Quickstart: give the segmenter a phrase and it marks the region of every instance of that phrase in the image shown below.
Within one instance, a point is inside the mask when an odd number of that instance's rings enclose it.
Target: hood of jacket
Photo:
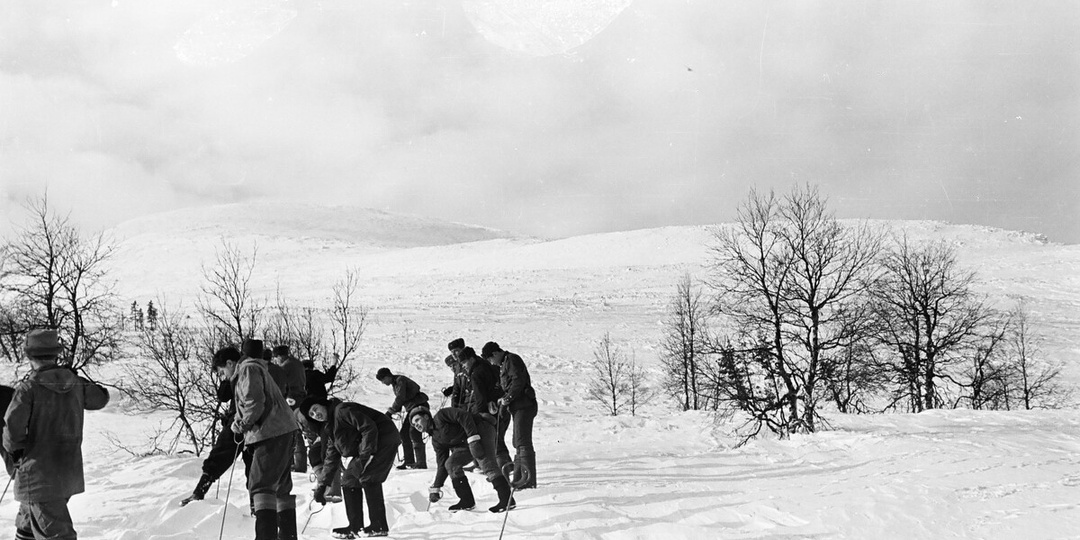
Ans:
[[[58,366],[49,366],[35,371],[31,377],[33,381],[42,387],[58,394],[64,394],[70,392],[76,385],[79,381],[78,376],[70,369]]]

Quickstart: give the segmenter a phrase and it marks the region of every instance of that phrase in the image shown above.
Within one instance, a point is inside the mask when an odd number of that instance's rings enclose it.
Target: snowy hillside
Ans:
[[[373,314],[359,360],[365,378],[345,397],[379,408],[390,404],[393,395],[371,376],[382,365],[416,379],[430,394],[450,381],[443,359],[448,341],[461,336],[475,348],[492,339],[526,359],[541,403],[535,434],[540,488],[518,494],[519,507],[508,515],[505,538],[510,539],[940,539],[1080,539],[1080,418],[1075,411],[992,413],[943,410],[921,415],[828,416],[833,429],[783,442],[766,437],[736,449],[729,427],[698,413],[680,413],[659,402],[637,417],[607,417],[584,398],[583,367],[604,332],[647,365],[654,365],[665,307],[681,274],[707,275],[709,227],[676,227],[591,235],[547,241],[477,228],[351,210],[327,221],[325,208],[293,207],[292,222],[224,219],[213,216],[250,213],[243,207],[178,212],[127,223],[111,232],[121,243],[113,274],[126,302],[168,298],[170,305],[192,306],[201,279],[200,266],[211,263],[220,235],[242,247],[258,241],[257,288],[268,296],[279,286],[288,298],[311,305],[326,305],[331,286],[346,268],[356,268],[363,279],[360,295]],[[237,468],[230,493],[226,476],[204,501],[181,508],[177,502],[195,486],[202,460],[191,455],[135,457],[117,448],[111,437],[130,449],[144,448],[148,431],[168,420],[165,415],[131,416],[119,401],[87,416],[86,458],[87,492],[70,501],[80,538],[91,540],[207,539],[252,537],[242,466]],[[1026,296],[1035,319],[1047,333],[1044,352],[1069,363],[1069,377],[1080,382],[1080,246],[1049,245],[1035,235],[933,222],[892,223],[917,238],[949,238],[961,243],[961,261],[978,270],[986,293],[1007,305],[1010,295]],[[498,538],[503,517],[484,512],[447,513],[445,501],[427,509],[425,494],[434,471],[393,471],[385,487],[392,538]],[[301,526],[311,517],[303,539],[329,538],[329,527],[343,524],[342,506],[309,506],[312,484],[306,475],[294,474]],[[494,502],[494,493],[479,476],[470,477],[481,508]],[[0,506],[0,529],[12,527],[17,504],[7,498]],[[114,374],[105,367],[95,374],[106,380]]]

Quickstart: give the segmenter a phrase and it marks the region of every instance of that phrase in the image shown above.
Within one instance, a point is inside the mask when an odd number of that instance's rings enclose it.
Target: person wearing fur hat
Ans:
[[[387,479],[402,441],[397,428],[388,416],[362,404],[330,399],[309,398],[300,405],[298,411],[319,429],[324,445],[324,465],[319,472],[314,497],[315,502],[326,504],[326,490],[338,473],[342,458],[351,458],[345,469],[341,484],[348,525],[331,531],[335,538],[355,538],[362,533],[368,536],[387,536],[389,531],[382,485]],[[364,500],[366,496],[370,527],[364,527]]]
[[[109,402],[109,393],[104,387],[79,375],[72,369],[58,366],[57,360],[64,348],[55,329],[32,329],[25,337],[24,353],[33,369],[15,388],[4,418],[3,446],[12,463],[15,499],[20,503],[15,522],[17,540],[50,539],[75,539],[77,535],[67,505],[70,497],[85,490],[81,445],[83,438],[84,410],[101,410]]]
[[[512,416],[513,430],[512,442],[517,452],[514,462],[514,475],[515,489],[536,488],[536,474],[535,455],[532,438],[533,423],[538,411],[538,403],[527,367],[519,355],[502,350],[496,342],[487,342],[482,349],[481,356],[500,369],[500,384],[504,395],[498,399],[498,406]],[[499,437],[505,438],[505,429]]]
[[[502,397],[503,393],[499,383],[499,369],[488,362],[482,360],[471,347],[465,347],[458,356],[462,366],[462,371],[468,376],[471,388],[469,401],[464,408],[473,414],[482,417],[486,420],[498,424],[497,433],[504,436],[496,437],[496,448],[495,459],[500,471],[504,471],[506,466],[512,463],[508,449],[505,443],[505,433],[508,428],[511,416],[509,411],[499,415],[498,399]]]
[[[467,375],[461,367],[459,355],[466,346],[463,338],[457,338],[448,343],[448,348],[450,353],[445,359],[446,365],[451,368],[453,375],[452,385],[443,389],[443,395],[450,398],[450,407],[463,407],[469,399],[469,394],[471,387]]]
[[[436,476],[429,490],[429,502],[436,502],[441,499],[441,491],[448,475],[459,501],[449,507],[450,511],[470,510],[476,506],[471,486],[462,466],[474,459],[498,495],[499,501],[488,510],[497,513],[516,507],[507,479],[499,469],[494,459],[496,430],[494,424],[463,409],[455,408],[442,408],[433,415],[427,407],[421,406],[410,410],[408,420],[417,431],[429,434],[436,454]]]
[[[392,386],[396,398],[386,412],[386,416],[392,416],[402,410],[407,411],[414,407],[422,405],[428,408],[429,400],[427,394],[423,392],[415,381],[403,375],[394,375],[387,367],[381,367],[376,374],[376,378],[385,385]],[[420,433],[413,430],[406,417],[401,423],[400,434],[403,444],[403,464],[397,469],[426,469],[426,447]]]
[[[254,506],[256,540],[293,540],[297,539],[295,497],[291,494],[292,481],[289,469],[294,434],[298,427],[286,399],[270,374],[263,358],[262,340],[245,339],[241,348],[242,357],[239,363],[228,361],[221,365],[215,360],[214,368],[224,377],[233,382],[236,415],[231,426],[233,433],[243,437],[245,455],[249,457],[251,465],[246,483]]]

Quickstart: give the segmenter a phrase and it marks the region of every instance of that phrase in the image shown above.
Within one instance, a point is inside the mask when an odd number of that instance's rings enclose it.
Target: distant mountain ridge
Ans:
[[[401,248],[435,246],[514,237],[511,233],[474,225],[448,222],[360,207],[304,204],[284,202],[262,202],[258,203],[238,203],[181,209],[137,218],[121,223],[110,231],[121,242],[142,236],[169,237],[192,239],[245,239],[262,237],[285,239],[326,241],[385,248]]]

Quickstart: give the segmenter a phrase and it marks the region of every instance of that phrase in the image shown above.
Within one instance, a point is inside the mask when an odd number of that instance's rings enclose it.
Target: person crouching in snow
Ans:
[[[57,358],[64,349],[54,329],[31,330],[25,338],[24,352],[33,369],[16,387],[4,418],[3,445],[13,465],[14,498],[21,503],[15,520],[17,540],[49,539],[72,540],[77,538],[67,504],[72,495],[82,493],[85,489],[81,446],[83,438],[84,410],[100,410],[109,402],[107,389],[76,374],[73,369],[57,366]]]
[[[449,507],[449,511],[470,510],[476,506],[471,487],[463,469],[464,465],[474,458],[498,495],[500,501],[488,510],[497,513],[514,508],[516,504],[512,497],[509,483],[496,464],[496,429],[494,424],[464,410],[456,408],[444,408],[432,415],[427,407],[419,406],[410,410],[408,420],[417,431],[429,434],[436,453],[437,473],[429,492],[429,502],[437,502],[441,497],[441,490],[448,475],[460,501]]]
[[[326,505],[325,491],[338,473],[342,457],[353,458],[346,466],[341,484],[349,526],[332,529],[334,538],[355,538],[363,533],[370,537],[388,535],[389,527],[387,521],[382,485],[387,479],[402,441],[397,428],[387,415],[361,404],[331,399],[308,398],[297,409],[320,430],[324,451],[323,465],[319,472],[314,501]],[[364,527],[364,499],[365,495],[371,526]]]

